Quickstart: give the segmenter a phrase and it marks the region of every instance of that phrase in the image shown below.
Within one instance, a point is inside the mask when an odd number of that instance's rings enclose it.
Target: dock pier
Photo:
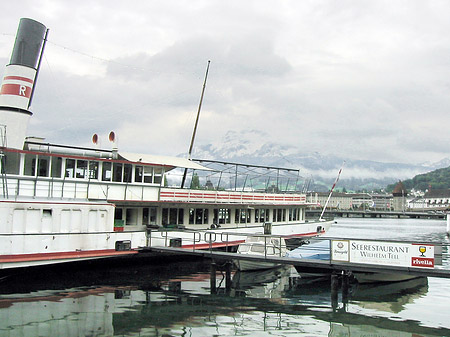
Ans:
[[[332,310],[337,311],[340,290],[344,311],[347,304],[350,291],[352,274],[357,275],[361,273],[385,276],[404,274],[414,277],[427,277],[450,278],[450,268],[446,269],[442,268],[442,254],[449,254],[450,248],[448,243],[425,242],[415,243],[407,242],[374,240],[370,241],[338,238],[317,238],[317,240],[330,240],[330,258],[325,260],[277,256],[242,254],[231,252],[227,241],[223,246],[222,250],[213,249],[213,244],[220,235],[210,231],[204,233],[204,240],[209,242],[209,248],[201,249],[196,248],[201,235],[199,232],[192,232],[192,239],[174,237],[178,234],[168,231],[155,231],[150,237],[159,237],[164,239],[157,241],[160,245],[150,245],[139,249],[142,254],[149,253],[156,255],[175,257],[180,258],[192,256],[210,261],[210,288],[211,294],[217,294],[217,271],[224,271],[225,289],[226,294],[230,294],[232,286],[232,277],[233,261],[242,260],[279,265],[293,265],[299,273],[329,275],[331,280],[330,285]],[[371,247],[371,245],[378,245],[382,248],[387,246],[400,251],[411,249],[415,249],[422,254],[417,257],[413,254],[408,256],[410,264],[402,264],[388,263],[380,264],[369,262],[363,259],[356,259],[350,258],[350,247],[353,242],[358,247]],[[343,247],[346,243],[349,256],[347,260],[340,260],[338,256],[332,257],[331,251],[335,251],[336,247]],[[282,237],[277,235],[261,234],[246,234],[247,236]],[[429,250],[433,253],[432,257],[422,255]],[[429,267],[428,263],[432,263],[432,267]],[[393,255],[398,254],[386,253]]]

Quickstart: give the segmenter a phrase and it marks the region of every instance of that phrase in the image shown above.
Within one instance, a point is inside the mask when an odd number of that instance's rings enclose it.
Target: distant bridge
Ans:
[[[343,217],[382,218],[410,218],[433,219],[446,219],[446,213],[442,212],[432,212],[400,211],[373,210],[349,210],[331,209],[325,211],[325,216]],[[323,210],[320,209],[307,209],[306,212],[306,218],[318,218]]]

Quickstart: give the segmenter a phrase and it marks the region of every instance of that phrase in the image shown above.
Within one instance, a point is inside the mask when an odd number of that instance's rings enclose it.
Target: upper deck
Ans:
[[[46,144],[37,142],[28,142],[24,150],[2,148],[3,158],[0,164],[1,168],[0,195],[6,198],[28,197],[37,198],[59,198],[112,201],[117,202],[162,202],[183,203],[240,204],[307,205],[306,194],[296,191],[297,182],[293,184],[294,178],[286,183],[280,174],[281,169],[258,166],[244,165],[249,170],[263,169],[265,173],[254,178],[240,172],[236,163],[220,163],[227,164],[225,169],[217,169],[217,161],[193,161],[180,158],[118,153],[114,151]],[[191,171],[186,189],[182,187],[180,170]],[[270,169],[276,169],[276,176],[272,177],[265,172]],[[224,182],[233,182],[234,186],[223,187]],[[280,190],[283,184],[285,191]],[[290,170],[297,174],[298,170]]]

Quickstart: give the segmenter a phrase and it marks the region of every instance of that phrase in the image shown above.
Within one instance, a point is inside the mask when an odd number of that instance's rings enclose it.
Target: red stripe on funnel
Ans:
[[[31,87],[25,86],[26,85],[14,84],[3,84],[1,88],[1,90],[0,94],[3,95],[14,95],[23,97],[30,98],[31,92]]]
[[[5,75],[4,80],[18,80],[28,82],[32,84],[33,84],[34,81],[31,79],[25,77],[17,76],[6,76]]]

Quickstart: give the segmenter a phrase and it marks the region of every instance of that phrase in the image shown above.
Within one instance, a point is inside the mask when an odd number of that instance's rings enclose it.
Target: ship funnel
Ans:
[[[30,105],[38,70],[40,57],[42,53],[46,32],[46,27],[42,24],[29,18],[22,18],[20,21],[12,54],[9,65],[7,65],[2,82],[0,93],[0,122],[6,129],[6,144],[0,144],[0,146],[22,149],[24,143],[29,117],[33,114],[28,110]]]
[[[10,61],[10,65],[21,65],[36,69],[42,46],[46,28],[43,24],[28,18],[22,18],[20,21],[15,43]]]

